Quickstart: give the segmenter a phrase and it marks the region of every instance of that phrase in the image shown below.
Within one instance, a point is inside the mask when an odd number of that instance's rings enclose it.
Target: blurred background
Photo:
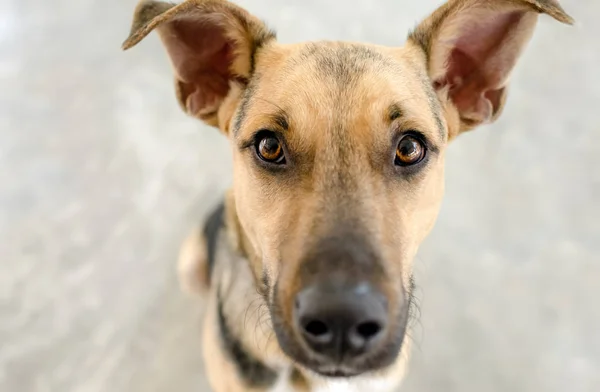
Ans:
[[[155,34],[126,54],[119,49],[129,30],[135,0],[0,0],[0,392],[102,392],[207,391],[200,358],[199,335],[202,306],[180,293],[173,270],[178,246],[186,232],[207,213],[231,182],[230,154],[225,137],[183,114],[175,101],[169,64]],[[569,28],[543,16],[532,42],[516,70],[506,110],[498,123],[460,137],[447,154],[447,194],[438,222],[415,263],[421,316],[411,336],[417,342],[403,392],[547,391],[600,392],[600,72],[600,2],[589,0],[562,0],[579,25]],[[348,1],[239,0],[241,4],[274,27],[283,43],[332,38],[401,46],[408,30],[440,4],[440,0],[380,0]]]

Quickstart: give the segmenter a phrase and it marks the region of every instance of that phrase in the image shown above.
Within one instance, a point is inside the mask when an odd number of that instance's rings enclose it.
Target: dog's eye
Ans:
[[[256,146],[256,151],[258,156],[263,160],[269,163],[280,164],[285,163],[285,157],[282,145],[277,137],[269,132],[261,134],[257,139]]]
[[[406,135],[401,138],[398,144],[396,149],[396,153],[395,164],[399,166],[407,166],[414,165],[422,161],[425,156],[426,148],[422,141],[416,137],[412,135]]]

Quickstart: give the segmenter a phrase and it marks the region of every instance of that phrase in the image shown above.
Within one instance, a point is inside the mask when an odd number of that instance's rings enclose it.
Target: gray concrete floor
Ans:
[[[203,215],[231,181],[228,145],[219,134],[182,115],[175,102],[168,63],[155,35],[130,52],[122,53],[118,47],[128,31],[134,0],[1,0],[0,13],[0,392],[61,391],[93,392],[206,391],[199,352],[200,304],[179,294],[174,275],[174,261],[178,243],[189,227]],[[416,260],[418,291],[422,315],[412,338],[418,343],[404,391],[455,391],[596,392],[600,390],[600,84],[600,2],[590,0],[562,0],[580,24],[571,29],[544,18],[516,72],[506,112],[498,123],[462,137],[450,148],[447,163],[447,194],[439,222]],[[438,0],[325,1],[319,0],[247,0],[239,2],[276,28],[284,42],[326,38],[365,41],[394,45],[403,43],[406,31],[438,4]]]

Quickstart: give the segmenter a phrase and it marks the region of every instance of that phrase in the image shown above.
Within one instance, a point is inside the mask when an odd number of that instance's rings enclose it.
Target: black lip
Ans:
[[[318,374],[325,377],[332,378],[349,378],[358,376],[363,373],[356,371],[335,370],[333,371],[321,371],[317,369],[316,369],[312,371],[314,371]]]

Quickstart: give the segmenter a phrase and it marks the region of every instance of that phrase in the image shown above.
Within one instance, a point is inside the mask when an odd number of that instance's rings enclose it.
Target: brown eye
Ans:
[[[273,135],[267,134],[261,136],[258,140],[257,147],[256,147],[258,156],[263,160],[270,163],[281,164],[285,163],[285,158],[282,146],[278,139]]]
[[[396,165],[401,166],[408,166],[416,164],[422,161],[425,156],[426,149],[424,145],[417,137],[409,135],[405,135],[399,142],[396,151],[396,156],[395,161]]]

